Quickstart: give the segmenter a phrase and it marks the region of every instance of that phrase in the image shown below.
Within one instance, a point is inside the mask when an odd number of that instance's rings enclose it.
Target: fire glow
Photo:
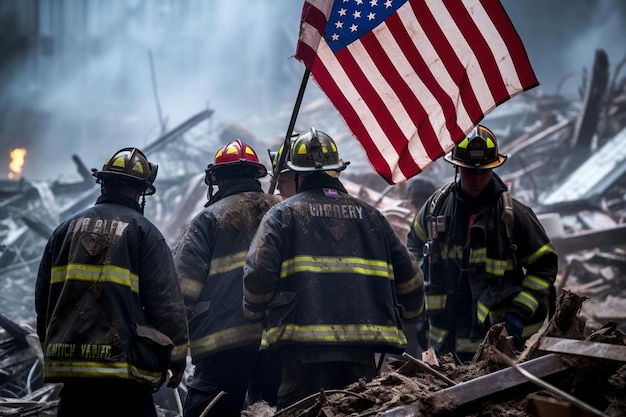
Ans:
[[[27,154],[27,150],[24,148],[14,148],[10,153],[11,163],[10,161],[9,168],[10,171],[7,178],[11,179],[17,179],[21,173],[25,162],[25,158]]]

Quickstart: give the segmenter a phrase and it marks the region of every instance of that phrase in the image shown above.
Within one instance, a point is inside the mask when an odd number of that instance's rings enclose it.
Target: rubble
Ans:
[[[626,181],[626,79],[619,74],[625,62],[619,62],[611,75],[604,51],[597,51],[593,72],[581,88],[581,97],[573,99],[530,91],[492,113],[485,121],[500,139],[501,151],[509,154],[509,161],[497,170],[514,195],[536,211],[551,236],[561,260],[556,284],[560,311],[516,360],[519,366],[537,359],[542,366],[531,371],[612,417],[626,413],[625,393],[626,377],[623,356],[614,358],[595,344],[596,357],[546,350],[549,337],[623,346],[626,329]],[[0,302],[0,392],[0,415],[55,415],[58,385],[44,385],[41,376],[41,355],[34,332],[34,279],[47,237],[62,218],[93,203],[100,192],[79,154],[73,156],[77,174],[75,182],[60,181],[0,180]],[[374,382],[360,382],[341,391],[317,395],[297,410],[276,411],[264,404],[254,404],[243,413],[249,416],[375,416],[428,416],[432,415],[497,416],[549,416],[540,410],[550,407],[563,408],[570,403],[515,376],[520,383],[504,390],[501,383],[483,383],[508,367],[496,358],[495,350],[512,353],[499,333],[490,334],[493,339],[486,340],[480,360],[468,365],[458,365],[449,357],[439,358],[440,365],[434,370],[457,384],[453,385],[408,359],[395,369],[382,373]],[[146,203],[146,216],[160,228],[172,248],[185,224],[206,202],[205,168],[217,146],[235,135],[258,149],[278,149],[283,138],[260,138],[236,123],[211,126],[212,109],[198,113],[143,148],[150,160],[159,161],[158,192]],[[342,177],[348,191],[380,209],[404,241],[414,214],[405,198],[405,184],[390,186],[373,172],[348,133],[326,99],[321,98],[300,110],[296,132],[324,122],[324,129],[338,141],[343,159],[353,162]],[[157,392],[161,415],[180,416],[180,399],[186,395],[183,383],[180,390]],[[453,169],[443,161],[438,161],[420,174],[439,185],[452,179]],[[484,396],[465,403],[456,393],[468,393],[473,383]],[[517,371],[509,369],[505,381],[512,382]],[[554,367],[554,374],[546,374],[547,364]],[[289,120],[287,112],[275,119]],[[489,394],[484,385],[497,388]],[[462,411],[453,406],[463,402]],[[264,190],[270,180],[264,178]]]

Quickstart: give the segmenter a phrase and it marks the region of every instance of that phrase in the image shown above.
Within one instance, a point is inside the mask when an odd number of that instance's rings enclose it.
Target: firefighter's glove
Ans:
[[[512,313],[507,313],[504,317],[505,327],[507,331],[508,335],[512,337],[513,344],[516,350],[523,351],[525,343],[523,337],[523,322],[521,318],[517,315]]]

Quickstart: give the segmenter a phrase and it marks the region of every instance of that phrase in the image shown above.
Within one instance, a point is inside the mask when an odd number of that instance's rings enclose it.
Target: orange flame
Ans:
[[[25,148],[14,148],[10,153],[11,161],[9,165],[10,171],[8,175],[9,179],[15,179],[22,172],[22,168],[24,164],[27,151]]]

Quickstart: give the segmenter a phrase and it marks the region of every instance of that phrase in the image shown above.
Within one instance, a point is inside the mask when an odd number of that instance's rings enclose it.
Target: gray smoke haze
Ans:
[[[70,156],[77,153],[89,167],[99,167],[106,156],[121,146],[144,146],[160,136],[161,128],[151,73],[150,55],[153,63],[161,114],[167,129],[171,129],[193,115],[207,108],[215,109],[214,123],[239,122],[268,140],[283,136],[289,122],[288,116],[276,123],[275,116],[280,111],[290,115],[304,67],[291,57],[295,50],[302,0],[215,0],[139,1],[38,0],[21,4],[39,4],[39,19],[33,26],[36,47],[26,48],[11,63],[0,66],[2,122],[0,129],[0,177],[7,178],[9,149],[16,147],[29,148],[22,176],[29,179],[73,178],[77,173]],[[545,94],[575,94],[581,83],[583,70],[592,66],[595,49],[607,50],[612,68],[626,56],[626,3],[622,0],[502,0],[503,4],[520,34]],[[316,85],[310,81],[305,99],[320,96]],[[5,25],[3,38],[11,27]]]

